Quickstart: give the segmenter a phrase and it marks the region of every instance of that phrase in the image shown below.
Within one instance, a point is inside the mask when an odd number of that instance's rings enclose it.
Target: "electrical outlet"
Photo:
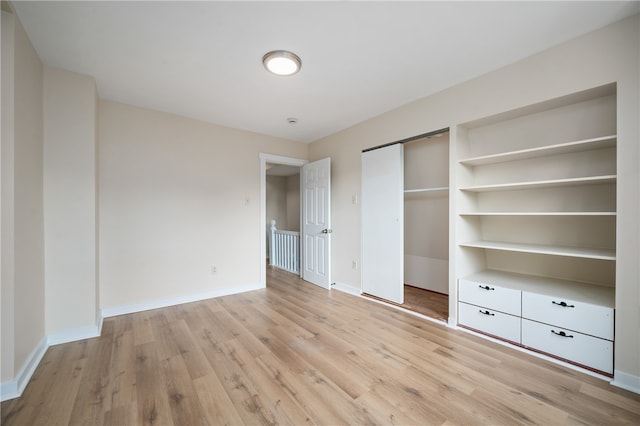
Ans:
[[[216,274],[217,272],[217,268],[216,266],[212,266],[211,268],[211,272],[212,274]]]
[[[357,271],[358,267],[358,262],[357,260],[353,260],[352,263],[352,269],[356,269]]]

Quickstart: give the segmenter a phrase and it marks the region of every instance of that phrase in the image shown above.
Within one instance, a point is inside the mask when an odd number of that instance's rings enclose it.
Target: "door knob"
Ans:
[[[330,229],[323,229],[321,232],[324,234],[328,234],[332,233],[332,230]]]

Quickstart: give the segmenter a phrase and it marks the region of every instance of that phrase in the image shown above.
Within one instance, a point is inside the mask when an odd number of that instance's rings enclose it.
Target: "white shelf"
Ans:
[[[473,281],[493,284],[503,287],[524,291],[550,295],[593,304],[614,308],[615,304],[615,288],[576,281],[557,279],[552,278],[492,270],[484,270],[461,278]]]
[[[558,179],[540,181],[522,182],[517,182],[498,184],[472,186],[459,188],[463,191],[476,192],[508,191],[513,190],[560,187],[565,186],[577,186],[616,183],[616,175],[605,175],[603,176],[593,176],[576,178]]]
[[[404,192],[405,194],[416,193],[440,192],[447,192],[449,191],[449,187],[435,187],[431,188],[411,189],[405,189]]]
[[[462,216],[597,216],[616,216],[617,212],[608,211],[604,212],[590,211],[582,211],[562,212],[558,211],[552,212],[507,212],[485,211],[483,212],[464,212],[458,213]]]
[[[610,135],[602,137],[576,141],[541,147],[514,151],[476,157],[460,160],[460,164],[472,166],[495,164],[503,162],[514,161],[560,154],[615,147],[617,142],[617,135]]]
[[[461,243],[459,246],[496,250],[537,254],[583,258],[605,260],[616,260],[615,250],[590,248],[532,244],[514,243],[491,241],[471,241],[473,242]]]

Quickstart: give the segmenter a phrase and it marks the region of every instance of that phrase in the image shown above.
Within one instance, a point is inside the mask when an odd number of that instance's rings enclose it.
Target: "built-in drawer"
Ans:
[[[520,343],[520,325],[521,319],[515,316],[465,303],[459,303],[458,316],[459,325],[463,325],[488,334],[518,343]]]
[[[573,331],[528,320],[522,318],[522,345],[545,352],[610,374],[613,374],[613,342]]]
[[[517,316],[521,316],[521,291],[497,286],[490,283],[485,283],[463,279],[459,279],[459,301],[475,305],[484,307]]]
[[[612,308],[539,294],[526,292],[522,292],[522,316],[525,318],[552,325],[569,329],[593,336],[610,340],[614,340],[614,311]]]

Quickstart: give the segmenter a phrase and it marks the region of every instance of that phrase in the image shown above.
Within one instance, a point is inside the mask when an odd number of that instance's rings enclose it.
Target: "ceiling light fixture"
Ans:
[[[286,76],[292,75],[298,72],[301,67],[301,59],[295,54],[291,52],[282,50],[277,50],[275,51],[271,51],[265,54],[262,60],[264,65],[267,70],[277,75]]]

